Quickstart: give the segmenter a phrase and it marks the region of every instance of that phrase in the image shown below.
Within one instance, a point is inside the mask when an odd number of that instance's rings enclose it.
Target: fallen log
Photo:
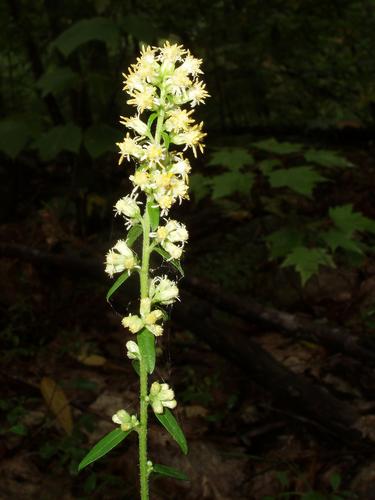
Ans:
[[[217,319],[218,310],[203,300],[185,292],[183,296],[184,307],[175,307],[172,317],[185,327],[192,330],[201,339],[205,341],[219,353],[244,370],[248,375],[250,380],[267,391],[278,408],[285,408],[285,414],[303,423],[316,428],[326,434],[333,436],[351,447],[374,451],[373,444],[363,438],[361,434],[355,427],[361,416],[352,405],[335,397],[305,376],[294,373],[277,360],[254,340],[249,336],[244,336],[233,324],[230,320]]]
[[[375,343],[370,339],[357,338],[346,329],[328,325],[324,320],[317,321],[304,315],[293,314],[263,305],[249,298],[244,299],[227,291],[223,292],[220,286],[198,277],[192,277],[186,276],[181,283],[182,288],[187,289],[195,295],[207,300],[221,309],[246,320],[259,323],[293,335],[302,334],[311,341],[316,341],[332,352],[345,354],[365,362],[372,366],[375,365]],[[0,243],[0,255],[4,257],[18,258],[48,267],[50,266],[61,269],[67,272],[82,272],[93,276],[104,277],[103,266],[99,260],[91,257],[85,258],[78,256],[54,254],[20,245]]]
[[[287,415],[296,417],[300,421],[310,424],[349,445],[362,450],[373,449],[372,444],[363,438],[360,432],[354,428],[361,415],[349,404],[335,397],[304,376],[295,374],[276,359],[255,341],[234,328],[231,321],[218,320],[217,309],[212,304],[222,307],[235,315],[262,321],[266,324],[281,327],[276,323],[279,317],[282,327],[292,331],[299,331],[301,324],[293,315],[262,306],[254,301],[245,301],[229,294],[223,295],[219,287],[205,283],[195,278],[187,278],[183,282],[190,292],[184,292],[186,299],[183,307],[175,307],[173,317],[186,327],[191,329],[217,351],[240,367],[249,375],[249,379],[270,393],[279,408],[287,408]],[[79,270],[93,275],[103,276],[102,267],[96,259],[55,255],[16,245],[0,244],[0,255],[21,258],[38,264],[75,272]],[[334,330],[330,333],[339,336],[340,330]],[[317,332],[311,325],[308,331]]]

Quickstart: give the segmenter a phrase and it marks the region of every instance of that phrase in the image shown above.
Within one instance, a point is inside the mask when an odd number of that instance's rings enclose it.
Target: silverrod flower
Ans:
[[[125,164],[133,189],[114,204],[115,215],[123,218],[128,234],[126,239],[120,239],[107,254],[105,270],[111,278],[117,273],[121,273],[107,294],[107,301],[131,274],[138,273],[140,286],[139,310],[128,314],[122,320],[122,325],[134,337],[126,342],[126,355],[132,362],[140,381],[139,418],[121,409],[112,418],[121,427],[104,437],[86,456],[80,464],[80,469],[107,453],[127,435],[120,433],[136,430],[139,442],[140,500],[149,500],[148,477],[153,472],[167,474],[165,470],[174,470],[168,467],[153,465],[149,459],[147,450],[148,410],[152,409],[159,421],[177,442],[183,452],[187,454],[187,445],[184,435],[171,411],[177,406],[174,392],[167,383],[154,381],[149,388],[148,376],[153,373],[156,360],[156,341],[163,333],[163,324],[167,317],[165,307],[179,300],[179,291],[176,283],[164,275],[150,277],[149,263],[151,254],[156,252],[177,269],[182,270],[179,262],[188,239],[188,232],[184,224],[168,217],[173,205],[188,199],[189,177],[191,166],[186,154],[190,149],[195,157],[204,150],[203,122],[196,122],[193,116],[196,106],[203,103],[209,95],[200,77],[202,60],[196,58],[181,45],[166,42],[162,47],[142,47],[140,55],[124,77],[124,89],[128,95],[127,103],[135,108],[134,115],[127,117],[121,116],[120,123],[127,128],[122,141],[117,144],[119,148],[119,165]],[[133,242],[142,235],[142,249],[138,256],[132,249]]]

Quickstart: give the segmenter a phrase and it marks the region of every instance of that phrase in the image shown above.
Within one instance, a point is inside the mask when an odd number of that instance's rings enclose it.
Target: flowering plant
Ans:
[[[97,443],[80,464],[81,469],[104,455],[120,442],[133,430],[138,433],[139,445],[140,491],[141,500],[149,499],[149,477],[152,472],[183,479],[185,475],[170,467],[154,464],[148,459],[147,442],[148,408],[151,407],[157,419],[178,443],[183,452],[187,454],[187,444],[183,433],[171,411],[177,406],[174,393],[167,383],[153,382],[149,389],[148,376],[153,373],[155,366],[155,339],[163,334],[163,323],[167,317],[164,307],[178,300],[179,292],[177,285],[166,276],[150,277],[149,268],[150,254],[155,251],[177,268],[181,269],[179,262],[189,235],[185,225],[168,217],[170,210],[174,204],[188,198],[188,187],[190,164],[184,153],[190,147],[195,157],[204,146],[202,141],[206,134],[202,130],[203,123],[196,123],[192,117],[195,107],[208,97],[205,85],[199,78],[202,61],[192,56],[190,52],[179,45],[166,42],[161,48],[143,47],[140,56],[125,77],[124,89],[130,96],[128,103],[136,107],[137,113],[131,117],[121,117],[121,121],[130,131],[118,145],[120,152],[119,164],[123,164],[124,159],[135,162],[135,172],[129,177],[134,187],[131,193],[120,199],[115,205],[115,214],[124,218],[126,227],[129,231],[126,239],[119,240],[106,255],[105,269],[110,277],[122,273],[107,294],[107,299],[121,286],[132,273],[138,273],[140,278],[139,314],[130,314],[122,319],[122,324],[132,335],[137,334],[137,341],[129,340],[126,344],[127,354],[140,378],[140,399],[139,418],[120,408],[113,417],[113,422],[120,426]],[[142,255],[138,257],[132,249],[134,241],[143,235]],[[176,146],[184,146],[182,150],[176,150]],[[160,216],[164,217],[164,222],[160,223]],[[186,111],[184,104],[192,109]],[[141,192],[143,201],[139,200]]]

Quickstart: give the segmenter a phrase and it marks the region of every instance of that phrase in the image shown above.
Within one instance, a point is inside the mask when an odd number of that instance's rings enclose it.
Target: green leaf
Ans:
[[[211,181],[213,190],[211,196],[213,200],[232,195],[237,192],[245,194],[249,194],[253,185],[254,181],[254,174],[250,173],[229,172],[216,176]]]
[[[143,229],[141,225],[134,225],[136,226],[132,226],[129,231],[126,240],[126,242],[129,247],[131,247],[143,232]]]
[[[286,256],[288,254],[296,247],[301,246],[303,242],[303,232],[293,227],[284,227],[268,235],[265,239],[270,249],[270,257],[273,259]]]
[[[361,254],[363,254],[362,250],[356,241],[350,238],[346,233],[334,228],[332,228],[326,232],[321,234],[322,239],[325,241],[330,248],[332,252],[335,252],[337,248],[341,248],[345,250]]]
[[[266,140],[260,141],[252,144],[254,147],[263,151],[280,155],[286,155],[300,152],[303,146],[300,144],[285,142],[278,142],[275,138],[271,138]]]
[[[67,67],[56,67],[48,69],[47,72],[42,75],[37,82],[36,85],[42,92],[42,97],[43,97],[51,93],[55,93],[58,94],[67,90],[73,87],[76,83],[78,79],[78,75],[74,72],[73,72],[71,68],[66,66]]]
[[[360,212],[354,212],[352,204],[346,204],[348,205],[339,206],[329,209],[329,215],[332,220],[339,229],[349,236],[350,236],[356,231],[367,231],[375,233],[375,221],[365,216]]]
[[[287,169],[281,169],[270,172],[268,175],[271,187],[276,188],[283,187],[287,187],[300,194],[311,197],[313,190],[318,183],[326,181],[326,179],[316,172],[313,167],[307,166],[302,166],[300,167],[294,167]]]
[[[147,205],[148,215],[149,213],[150,222],[152,230],[156,230],[159,224],[160,215],[160,211],[159,206],[156,205],[156,202],[149,202]]]
[[[108,152],[113,152],[117,150],[116,142],[120,141],[122,136],[120,131],[103,123],[99,123],[93,125],[86,130],[84,134],[84,145],[91,157],[95,159]]]
[[[123,272],[120,276],[111,287],[107,293],[106,298],[106,299],[108,302],[110,298],[117,289],[128,279],[130,275],[129,275],[128,271]]]
[[[155,416],[164,427],[178,444],[184,454],[188,454],[188,448],[185,436],[184,436],[183,432],[172,413],[168,408],[164,408],[164,413],[160,414],[155,413]]]
[[[20,423],[16,424],[11,427],[10,427],[9,431],[20,436],[25,436],[28,434],[28,430],[26,426],[24,425],[25,424]]]
[[[24,149],[31,137],[30,128],[28,124],[22,119],[8,119],[0,122],[0,150],[13,159],[17,157],[20,152]]]
[[[321,150],[309,149],[304,155],[307,162],[311,162],[324,167],[340,167],[344,168],[353,166],[353,164],[343,157],[339,155],[333,151],[325,150]]]
[[[79,47],[88,42],[93,41],[101,41],[111,45],[116,45],[120,39],[120,33],[119,28],[111,19],[102,17],[97,17],[89,19],[82,19],[74,24],[62,33],[52,42],[51,46],[57,47],[64,56],[68,56]]]
[[[293,250],[282,263],[281,267],[287,267],[292,266],[300,274],[302,285],[304,285],[313,275],[317,274],[321,265],[335,267],[332,257],[328,254],[326,249],[322,248],[309,248],[300,246],[293,249]]]
[[[74,153],[78,152],[81,142],[81,132],[80,128],[72,123],[67,124],[54,127],[40,136],[34,144],[38,151],[43,161],[48,161],[56,157],[61,151],[68,151]]]
[[[227,168],[231,170],[237,170],[246,165],[254,165],[254,158],[246,149],[237,147],[237,148],[224,147],[222,148],[217,148],[216,151],[211,154],[211,158],[207,164],[208,165],[220,165]]]
[[[280,166],[282,165],[281,161],[276,159],[267,159],[262,161],[261,161],[258,166],[258,167],[263,174],[263,175],[267,175],[274,170],[275,167]]]
[[[147,126],[150,131],[151,128],[153,123],[158,116],[158,113],[155,112],[153,113],[149,116],[147,123]]]
[[[335,473],[330,476],[330,483],[333,490],[334,491],[336,492],[339,488],[341,484],[342,478],[341,480],[341,475],[337,473]]]
[[[181,276],[184,276],[184,272],[180,263],[181,262],[175,259],[171,259],[171,257],[169,253],[162,248],[160,247],[155,247],[154,250],[156,252],[160,255],[166,260],[167,260],[180,272]]]
[[[80,471],[87,466],[105,455],[119,444],[130,434],[131,430],[124,432],[119,428],[112,431],[102,438],[89,452],[83,459],[80,463],[78,467],[78,471]]]
[[[137,374],[139,377],[140,375],[140,364],[139,360],[132,360],[132,363],[131,363],[134,370]]]
[[[154,464],[153,467],[153,473],[164,476],[170,477],[179,480],[185,481],[189,481],[189,480],[188,476],[184,473],[174,468],[167,466],[159,464]]]
[[[211,180],[201,174],[197,173],[198,174],[192,174],[190,178],[190,190],[194,195],[195,200],[197,203],[201,200],[208,196],[210,193]]]
[[[142,358],[145,362],[146,368],[148,373],[150,374],[154,371],[156,358],[155,343],[155,338],[153,334],[146,328],[145,328],[137,335],[137,339],[140,352]]]

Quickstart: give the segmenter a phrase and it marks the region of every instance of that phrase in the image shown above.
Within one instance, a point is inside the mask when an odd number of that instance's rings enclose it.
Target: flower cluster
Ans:
[[[117,411],[115,415],[113,415],[112,420],[115,423],[120,425],[122,431],[126,432],[138,426],[139,422],[136,416],[137,415],[130,415],[129,413],[122,409],[122,410]]]
[[[146,357],[139,340],[146,329],[156,337],[163,335],[163,324],[166,314],[163,308],[179,299],[178,286],[166,276],[149,277],[149,256],[156,248],[168,260],[180,260],[188,237],[188,232],[184,224],[167,217],[172,205],[188,198],[189,175],[191,170],[190,161],[183,155],[190,147],[195,157],[204,147],[203,140],[206,134],[202,130],[203,122],[197,123],[193,116],[195,107],[204,102],[209,95],[199,77],[202,73],[201,66],[202,61],[192,56],[190,52],[179,45],[167,42],[160,48],[147,46],[142,49],[140,56],[125,76],[124,90],[129,94],[128,103],[136,108],[135,115],[121,118],[120,122],[128,128],[124,138],[118,145],[120,154],[119,165],[125,160],[132,162],[135,167],[129,178],[133,185],[131,193],[118,200],[114,207],[115,215],[122,217],[133,236],[125,240],[119,240],[107,254],[105,271],[112,277],[117,273],[140,272],[141,297],[138,314],[129,314],[122,319],[122,325],[133,334],[139,334],[137,341],[129,340],[126,344],[127,357],[142,366]],[[155,413],[162,414],[165,408],[174,409],[177,404],[173,390],[165,383],[154,382],[148,391],[142,393],[141,401],[151,405]],[[119,410],[112,418],[124,432],[138,426],[142,433],[142,410],[139,423],[137,417],[129,415],[125,410]],[[135,236],[143,233],[142,262],[131,248]],[[164,219],[159,225],[152,224],[149,209],[159,212]],[[118,278],[122,283],[128,276]],[[145,203],[138,200],[144,195]]]
[[[127,270],[129,274],[132,269],[136,266],[136,257],[132,250],[128,246],[125,240],[119,240],[111,250],[107,253],[106,258],[106,266],[105,270],[111,278],[116,273],[122,272]]]
[[[178,405],[175,399],[174,391],[170,388],[168,384],[164,383],[154,382],[151,386],[150,390],[149,399],[155,413],[160,414],[164,412],[164,407],[173,409]]]
[[[188,233],[185,225],[178,222],[174,220],[168,220],[164,226],[159,226],[156,232],[150,234],[150,236],[154,237],[159,244],[170,254],[171,258],[176,259],[180,259],[181,257],[184,245],[188,239]]]
[[[192,117],[193,109],[187,110],[182,108],[183,104],[193,108],[204,101],[208,95],[204,83],[197,78],[202,72],[200,68],[202,61],[192,56],[189,51],[176,44],[172,45],[166,42],[162,48],[144,47],[140,56],[125,77],[124,89],[131,96],[127,103],[136,107],[137,114],[129,118],[121,117],[121,123],[131,130],[119,145],[120,153],[120,165],[124,159],[137,161],[137,169],[130,179],[134,185],[134,192],[140,190],[152,197],[161,210],[166,215],[174,203],[188,197],[188,175],[191,168],[189,162],[181,152],[170,150],[170,144],[184,146],[184,151],[190,147],[196,157],[197,150],[204,151],[202,141],[206,134],[202,130],[203,123],[196,123]],[[151,113],[147,121],[140,116],[145,112]]]

